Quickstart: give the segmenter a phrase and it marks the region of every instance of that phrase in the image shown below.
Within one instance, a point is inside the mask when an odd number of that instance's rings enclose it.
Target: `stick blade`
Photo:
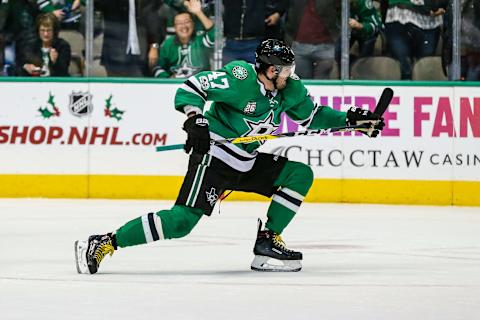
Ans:
[[[376,107],[374,113],[375,114],[381,117],[388,107],[393,97],[394,93],[392,89],[388,87],[383,90],[383,91],[378,102]]]

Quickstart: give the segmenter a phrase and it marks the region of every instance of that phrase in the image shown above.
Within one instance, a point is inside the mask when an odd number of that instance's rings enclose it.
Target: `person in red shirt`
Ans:
[[[296,56],[296,72],[302,79],[329,79],[334,65],[335,57],[335,42],[339,35],[340,29],[340,12],[339,1],[331,0],[298,0],[294,1],[290,1],[285,24],[286,41],[292,44],[292,48]]]

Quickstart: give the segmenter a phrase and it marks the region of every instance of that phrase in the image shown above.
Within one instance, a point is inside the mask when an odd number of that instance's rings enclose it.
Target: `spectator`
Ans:
[[[268,0],[266,6],[266,15],[265,24],[266,22],[265,38],[270,39],[277,39],[284,40],[284,22],[282,18],[283,17],[288,5],[288,0],[283,0],[279,1],[275,0]]]
[[[422,0],[381,0],[382,14],[385,20],[386,35],[388,47],[392,56],[400,62],[401,72],[402,79],[407,80],[412,78],[412,67],[414,58],[418,59],[426,56],[430,56],[434,55],[438,42],[443,21],[442,16],[445,11],[446,4],[445,0],[432,1]]]
[[[201,0],[190,0],[184,2],[188,12],[177,14],[174,19],[175,35],[166,39],[162,45],[160,53],[159,65],[154,70],[154,76],[162,78],[172,77],[175,78],[187,78],[200,71],[209,70],[210,66],[209,61],[211,50],[214,44],[214,23],[202,12]],[[203,32],[203,36],[196,34],[194,26],[194,15],[201,22],[206,32]]]
[[[11,57],[8,62],[11,67],[11,70],[8,75],[15,75],[22,66],[22,61],[25,61],[27,49],[31,47],[36,40],[37,36],[35,29],[35,19],[38,13],[35,0],[11,0],[7,2],[2,1],[2,14],[3,23],[0,22],[0,32],[2,34],[5,50]]]
[[[461,28],[461,79],[471,81],[480,81],[480,0],[461,0],[460,7],[462,15]],[[450,1],[449,5],[445,14],[443,33],[442,64],[445,75],[451,74],[452,50],[452,9],[453,1]]]
[[[363,57],[372,56],[374,51],[376,39],[382,29],[382,24],[380,14],[374,6],[372,0],[350,0],[350,13],[349,26],[351,31],[350,38],[350,48],[356,42],[358,42],[359,50],[359,57]],[[341,52],[341,43],[340,38],[337,41],[335,53],[337,64],[340,64]]]
[[[102,12],[104,19],[104,34],[101,58],[101,64],[105,67],[108,76],[135,77],[140,77],[150,75],[149,69],[157,65],[159,44],[162,41],[160,33],[158,12],[161,0],[96,0],[95,5],[98,10]]]
[[[244,60],[251,63],[255,63],[255,51],[262,39],[266,38],[266,28],[272,28],[278,24],[286,9],[286,0],[245,0],[241,1],[235,0],[224,0],[224,12],[223,16],[225,43],[223,50],[223,65],[233,60]]]
[[[52,12],[63,25],[70,25],[73,23],[78,23],[81,16],[80,9],[81,4],[85,5],[85,0],[37,0],[38,9],[44,13]]]
[[[296,72],[300,78],[309,79],[329,79],[335,60],[335,43],[338,38],[340,31],[340,1],[334,0],[290,0],[290,4],[287,13],[285,28],[287,42],[292,44],[292,48],[295,53],[296,61]]]
[[[3,69],[5,61],[4,57],[5,43],[5,35],[4,35],[9,6],[8,7],[8,2],[0,2],[0,67],[3,74]]]
[[[185,0],[164,0],[163,3],[167,5],[172,13],[170,19],[167,19],[167,26],[170,30],[174,30],[174,22],[174,18],[178,13],[185,12],[185,8],[184,4]],[[214,17],[214,0],[202,0],[200,1],[203,13],[208,17]],[[205,30],[203,25],[201,21],[194,15],[194,27],[196,32],[201,32]],[[170,34],[174,34],[174,31]]]
[[[58,76],[62,77],[69,76],[68,69],[71,58],[71,52],[70,45],[64,40],[58,37],[60,22],[53,13],[46,13],[38,16],[36,20],[36,26],[38,34],[38,38],[32,47],[28,49],[27,57],[22,66],[22,71],[19,75],[28,76],[40,76],[44,77],[53,76]]]

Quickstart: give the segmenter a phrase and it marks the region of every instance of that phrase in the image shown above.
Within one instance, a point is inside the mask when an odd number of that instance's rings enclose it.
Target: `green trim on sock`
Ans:
[[[145,235],[144,235],[141,217],[138,217],[128,222],[123,226],[119,228],[116,232],[116,238],[118,247],[122,248],[146,243]]]
[[[295,212],[288,209],[282,205],[276,202],[272,201],[268,210],[267,215],[268,219],[265,225],[266,228],[279,234],[281,234],[286,226],[288,225],[295,215]]]

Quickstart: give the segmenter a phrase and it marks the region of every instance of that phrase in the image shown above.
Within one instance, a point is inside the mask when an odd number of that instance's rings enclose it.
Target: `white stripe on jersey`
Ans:
[[[162,68],[156,68],[154,71],[154,77],[157,77],[162,73],[166,71]]]
[[[199,97],[204,101],[206,101],[205,98],[193,89],[187,85],[185,84],[183,84],[180,88],[190,93],[194,94]]]
[[[207,34],[203,37],[202,41],[203,45],[208,48],[214,47],[213,46],[214,43],[211,41],[210,40]]]
[[[239,155],[243,157],[250,158],[254,159],[257,155],[258,153],[256,150],[255,152],[251,154],[238,147],[234,144],[230,143],[227,143],[223,145]],[[225,138],[213,132],[210,132],[210,137],[215,140],[221,140],[225,139]]]
[[[255,162],[256,157],[258,154],[257,150],[251,154],[243,150],[231,143],[227,143],[222,145],[223,147],[227,148],[232,151],[232,153],[236,154],[240,157],[238,158],[215,145],[211,146],[209,153],[216,158],[220,160],[229,166],[241,172],[247,172],[252,169]],[[210,137],[215,140],[221,140],[225,138],[217,134],[210,132]],[[242,157],[249,159],[247,160],[238,159]]]
[[[187,115],[193,112],[196,114],[202,114],[202,110],[199,107],[190,105],[186,105],[183,110],[186,115]]]
[[[207,95],[202,88],[201,84],[200,83],[195,77],[196,76],[192,76],[187,79],[205,96],[207,96]]]
[[[239,159],[236,158],[225,151],[221,149],[217,146],[211,146],[210,152],[208,153],[214,157],[220,160],[232,168],[241,172],[247,172],[252,169],[253,166],[256,158],[247,161],[243,161]]]
[[[308,127],[311,123],[315,115],[318,110],[319,106],[318,104],[315,104],[315,106],[312,111],[309,117],[303,120],[292,120],[296,123],[301,126],[308,128]]]

